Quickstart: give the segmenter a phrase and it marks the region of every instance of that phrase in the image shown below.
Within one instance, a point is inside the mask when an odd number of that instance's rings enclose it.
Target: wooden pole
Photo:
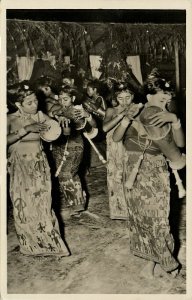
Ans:
[[[175,56],[175,64],[176,80],[176,92],[178,93],[180,89],[180,83],[179,68],[179,51],[178,44],[178,40],[176,40],[174,44]]]

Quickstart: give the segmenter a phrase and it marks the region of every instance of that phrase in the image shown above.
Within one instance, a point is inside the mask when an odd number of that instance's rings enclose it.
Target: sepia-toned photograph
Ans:
[[[111,8],[64,8],[58,8],[7,8],[5,12],[5,25],[6,52],[3,57],[6,68],[5,88],[6,92],[6,175],[6,208],[4,212],[6,237],[6,281],[7,295],[49,294],[64,295],[70,294],[161,295],[187,295],[187,259],[186,255],[187,241],[186,201],[187,197],[186,174],[186,68],[186,9],[155,9]]]

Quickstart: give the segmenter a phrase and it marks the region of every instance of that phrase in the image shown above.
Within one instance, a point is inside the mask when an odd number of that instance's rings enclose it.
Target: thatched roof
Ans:
[[[174,59],[174,46],[177,40],[179,52],[185,55],[186,37],[186,24],[130,24],[126,23],[122,24],[102,23],[71,23],[52,21],[41,21],[17,20],[7,19],[7,52],[9,56],[20,55],[18,56],[33,55],[37,56],[40,51],[49,51],[58,57],[65,55],[70,55],[75,60],[83,56],[91,53],[104,55],[108,50],[116,48],[120,49],[122,56],[142,54],[148,55],[152,59],[166,60]]]

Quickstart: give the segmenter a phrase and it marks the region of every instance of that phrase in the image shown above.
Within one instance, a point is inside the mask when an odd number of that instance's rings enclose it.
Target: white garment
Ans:
[[[70,56],[64,56],[64,63],[70,65]]]
[[[91,55],[89,56],[91,69],[92,77],[95,78],[99,79],[102,73],[102,72],[99,71],[99,69],[101,65],[102,57],[98,55]]]
[[[35,60],[35,57],[19,57],[17,56],[16,58],[18,71],[19,81],[28,80],[30,79],[32,72]]]
[[[127,60],[126,58],[127,66],[128,64],[131,68],[133,73],[137,79],[141,84],[143,84],[142,75],[141,73],[140,58],[139,56],[127,56]]]

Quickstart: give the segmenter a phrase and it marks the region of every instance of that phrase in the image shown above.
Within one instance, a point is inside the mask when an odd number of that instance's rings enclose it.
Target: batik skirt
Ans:
[[[9,153],[8,162],[8,170],[10,174],[10,194],[13,206],[13,212],[17,236],[20,244],[20,250],[23,254],[34,255],[68,255],[69,253],[60,235],[59,226],[54,212],[52,209],[50,169],[44,152],[39,147],[39,151],[25,151],[20,152],[20,146],[23,150],[27,142],[20,142],[14,148],[14,145]],[[29,145],[26,149],[30,149]]]
[[[173,255],[174,247],[174,242],[172,234],[170,232],[169,220],[170,206],[170,193],[169,174],[167,164],[165,158],[161,154],[156,156],[146,153],[139,169],[138,174],[131,190],[126,185],[132,170],[135,164],[138,160],[141,153],[137,152],[131,152],[127,151],[124,162],[124,191],[127,204],[129,219],[128,218],[130,234],[130,248],[133,254],[155,262],[159,263],[165,271],[172,271],[178,267],[178,263]]]
[[[82,189],[82,186],[78,172],[79,171],[79,167],[83,157],[83,142],[82,138],[78,137],[79,138],[73,138],[69,137],[68,139],[58,144],[53,144],[52,148],[53,158],[56,164],[56,169],[61,168],[58,175],[60,194],[60,199],[61,201],[60,206],[60,210],[64,210],[69,209],[73,212],[77,212],[82,211],[85,209],[86,196]]]
[[[123,187],[123,168],[124,152],[125,150],[123,145],[121,141],[117,143],[113,141],[112,136],[114,129],[112,129],[107,135],[107,181],[109,200],[109,208],[110,218],[113,219],[118,219],[127,220],[128,216],[127,205],[124,194]]]

